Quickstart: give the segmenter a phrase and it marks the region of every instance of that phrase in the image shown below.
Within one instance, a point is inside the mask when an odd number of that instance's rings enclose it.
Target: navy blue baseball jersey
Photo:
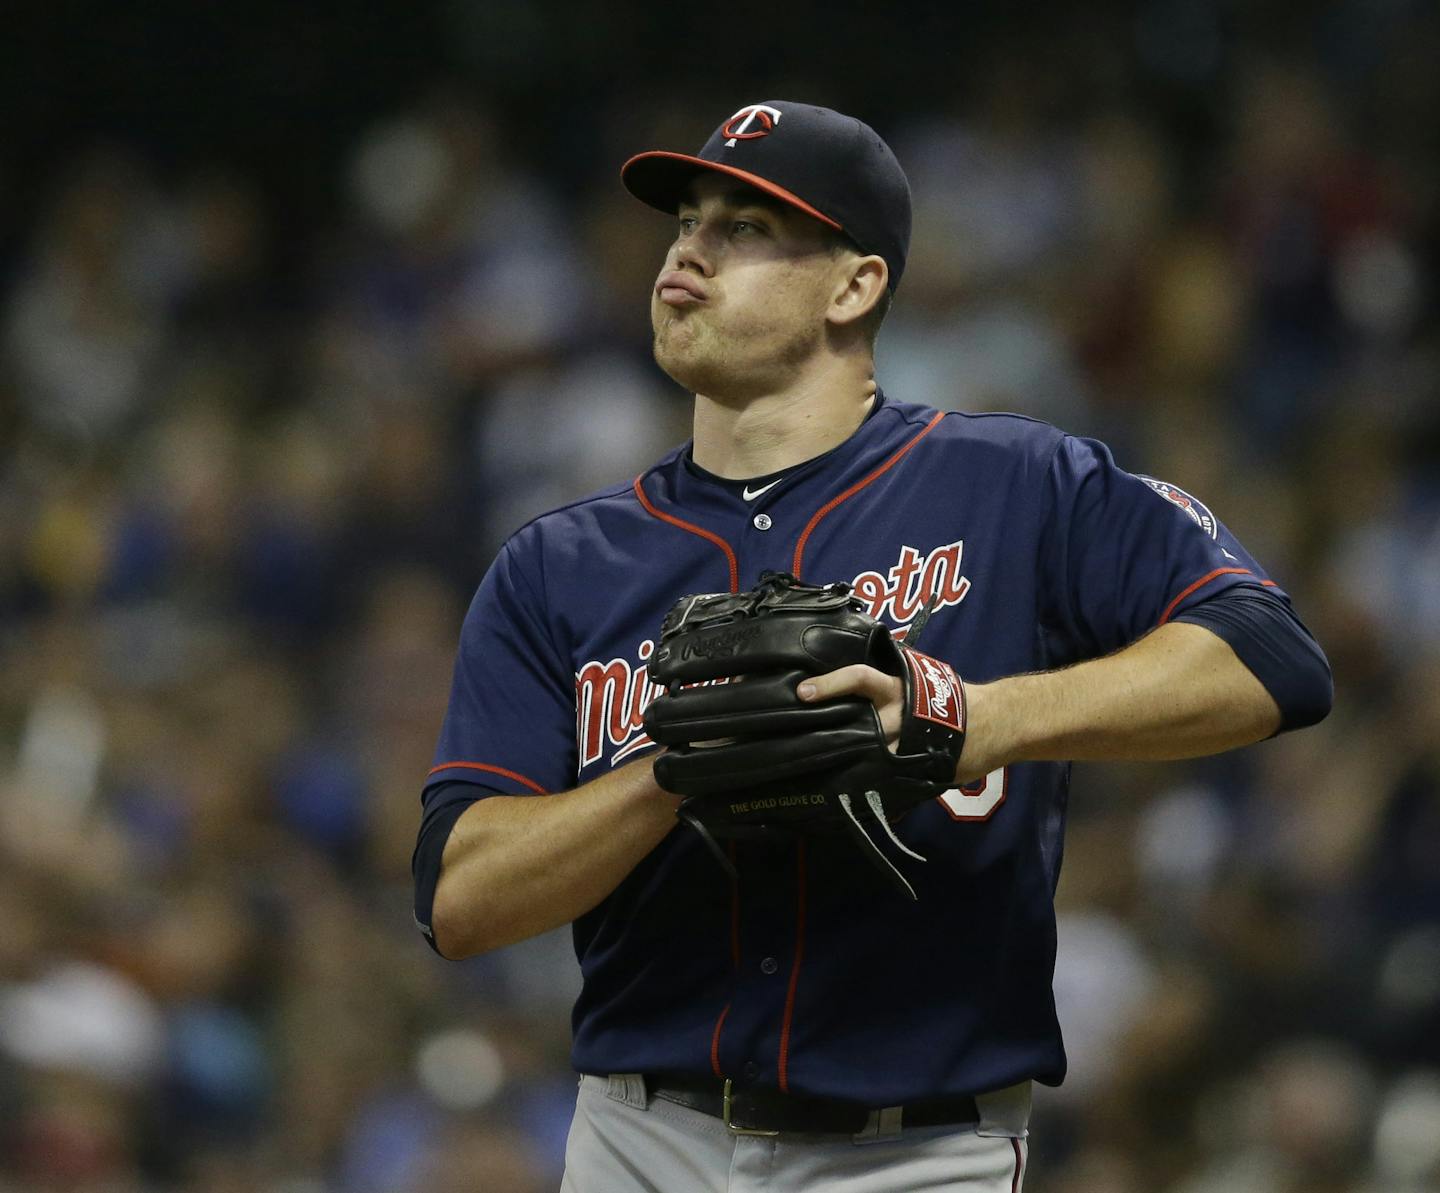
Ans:
[[[901,634],[932,594],[937,598],[922,647],[977,683],[1107,654],[1231,585],[1275,586],[1205,505],[1172,485],[1120,470],[1104,446],[1017,415],[943,413],[879,396],[863,425],[839,447],[770,479],[729,482],[702,471],[682,446],[638,478],[535,519],[508,540],[480,587],[465,622],[452,695],[426,792],[427,804],[497,793],[528,795],[572,789],[651,750],[641,713],[659,689],[646,676],[662,617],[682,595],[751,587],[765,569],[789,571],[810,582],[850,581],[872,614]],[[930,860],[906,867],[919,899],[911,904],[873,867],[858,865],[849,839],[733,843],[738,882],[729,879],[694,833],[678,825],[601,904],[573,924],[584,983],[574,1013],[574,1064],[580,1072],[710,1073],[743,1082],[885,1106],[937,1095],[982,1093],[1028,1078],[1058,1084],[1066,1066],[1051,990],[1055,948],[1053,897],[1061,862],[1068,765],[1024,762],[915,808],[897,827],[899,838]]]

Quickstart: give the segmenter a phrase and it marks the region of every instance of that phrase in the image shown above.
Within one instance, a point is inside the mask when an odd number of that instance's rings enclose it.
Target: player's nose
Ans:
[[[677,269],[692,269],[706,277],[714,276],[714,256],[708,250],[701,236],[693,233],[676,242],[672,254],[672,264]]]

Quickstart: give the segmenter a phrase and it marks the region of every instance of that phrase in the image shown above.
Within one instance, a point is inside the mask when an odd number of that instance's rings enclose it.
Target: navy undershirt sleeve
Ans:
[[[1333,680],[1327,659],[1313,636],[1283,599],[1262,587],[1240,586],[1226,590],[1178,614],[1173,620],[1201,625],[1223,639],[1272,696],[1283,714],[1279,733],[1317,723],[1329,713],[1333,698]]]
[[[439,954],[432,928],[433,905],[444,849],[455,823],[469,806],[488,795],[500,793],[484,786],[460,781],[450,781],[433,786],[426,794],[425,810],[411,864],[414,887],[414,917],[427,942]]]

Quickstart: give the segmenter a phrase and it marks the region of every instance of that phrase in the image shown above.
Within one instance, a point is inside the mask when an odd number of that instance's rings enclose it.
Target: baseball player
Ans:
[[[823,108],[779,100],[747,105],[722,122],[698,154],[644,152],[623,166],[628,190],[675,221],[651,299],[656,362],[694,395],[694,437],[639,476],[535,519],[508,539],[480,586],[463,627],[451,701],[427,784],[415,864],[417,921],[443,956],[472,956],[571,923],[584,985],[574,1011],[574,1065],[582,1077],[562,1188],[576,1193],[937,1189],[1013,1193],[1023,1184],[1031,1082],[1060,1083],[1066,1066],[1051,990],[1069,760],[1178,759],[1226,750],[1322,719],[1332,699],[1328,665],[1285,594],[1200,500],[1169,483],[1121,470],[1103,445],[1017,415],[942,413],[878,390],[872,373],[875,335],[904,272],[910,229],[909,183],[888,146],[863,122]],[[931,674],[954,676],[953,772],[891,826],[913,900],[842,836],[734,838],[719,844],[728,868],[675,815],[682,800],[659,784],[646,714],[677,695],[651,679],[666,614],[682,597],[750,591],[764,573],[850,586],[856,608],[901,640],[928,610],[923,647]],[[880,749],[893,752],[914,715],[913,683],[879,667],[856,662],[794,683],[793,701],[819,710],[866,700]]]

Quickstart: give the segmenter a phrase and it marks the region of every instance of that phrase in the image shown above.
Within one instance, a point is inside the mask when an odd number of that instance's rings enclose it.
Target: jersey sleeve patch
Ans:
[[[1180,508],[1212,539],[1218,539],[1218,521],[1206,505],[1189,493],[1170,483],[1149,476],[1139,475],[1140,479],[1156,494]]]

